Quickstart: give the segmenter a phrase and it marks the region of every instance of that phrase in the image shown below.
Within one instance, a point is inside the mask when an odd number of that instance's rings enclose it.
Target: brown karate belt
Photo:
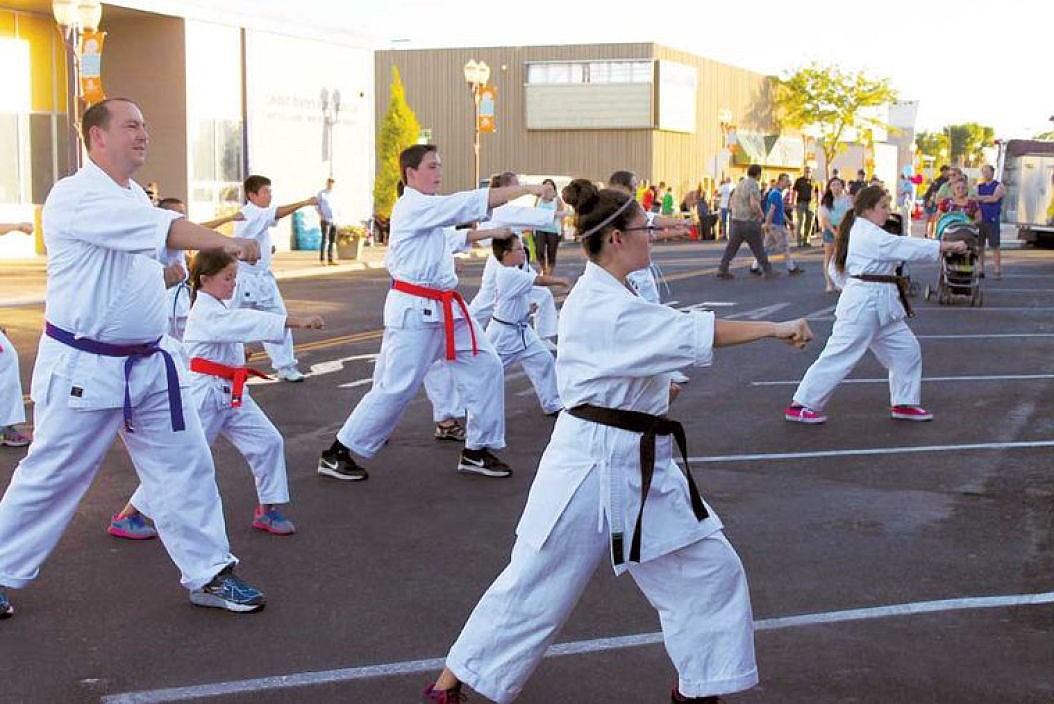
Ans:
[[[861,274],[859,275],[851,275],[851,277],[862,281],[893,284],[897,286],[899,298],[906,313],[907,317],[915,317],[915,313],[909,301],[908,294],[910,282],[907,277],[891,275],[867,274]]]

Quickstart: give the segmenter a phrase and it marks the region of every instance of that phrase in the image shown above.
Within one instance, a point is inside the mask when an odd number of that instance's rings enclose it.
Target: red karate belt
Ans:
[[[456,290],[439,290],[421,286],[393,279],[392,288],[408,294],[441,302],[445,320],[446,360],[456,360],[453,312],[452,302],[457,302],[461,309],[468,325],[471,338],[473,355],[479,354],[474,328],[470,314],[463,298]]]
[[[232,381],[232,392],[231,407],[236,408],[241,406],[244,385],[248,377],[252,376],[267,379],[267,375],[253,368],[241,366],[230,366],[222,364],[200,357],[195,357],[190,360],[190,371],[211,375]]]

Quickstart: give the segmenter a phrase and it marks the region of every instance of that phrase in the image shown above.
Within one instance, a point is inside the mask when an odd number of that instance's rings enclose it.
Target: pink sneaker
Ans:
[[[826,422],[827,416],[822,413],[801,405],[791,405],[784,410],[784,417],[787,421],[804,423],[809,424],[818,424]]]
[[[892,419],[915,421],[929,421],[933,419],[933,414],[919,406],[901,405],[891,407],[890,415]]]
[[[435,690],[433,682],[423,691],[422,700],[425,704],[458,704],[468,701],[468,696],[461,691],[461,683],[458,683],[453,689],[445,690]]]

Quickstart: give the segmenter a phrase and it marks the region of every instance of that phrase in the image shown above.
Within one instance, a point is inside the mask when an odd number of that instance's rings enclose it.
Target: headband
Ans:
[[[601,230],[612,222],[629,207],[629,205],[636,202],[633,197],[628,197],[624,204],[613,213],[597,225],[584,232],[579,235],[581,237],[586,237],[596,234]]]

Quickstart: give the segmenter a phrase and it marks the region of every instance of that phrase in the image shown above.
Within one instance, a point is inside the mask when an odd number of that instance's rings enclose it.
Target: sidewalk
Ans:
[[[320,265],[317,251],[286,251],[276,253],[272,259],[272,269],[278,281],[345,273],[369,269],[383,269],[387,248],[383,246],[365,247],[361,259],[328,266]],[[6,307],[44,303],[46,271],[46,256],[33,259],[11,260],[0,260],[0,307]],[[490,248],[476,248],[466,253],[468,257],[478,258],[488,256]]]

